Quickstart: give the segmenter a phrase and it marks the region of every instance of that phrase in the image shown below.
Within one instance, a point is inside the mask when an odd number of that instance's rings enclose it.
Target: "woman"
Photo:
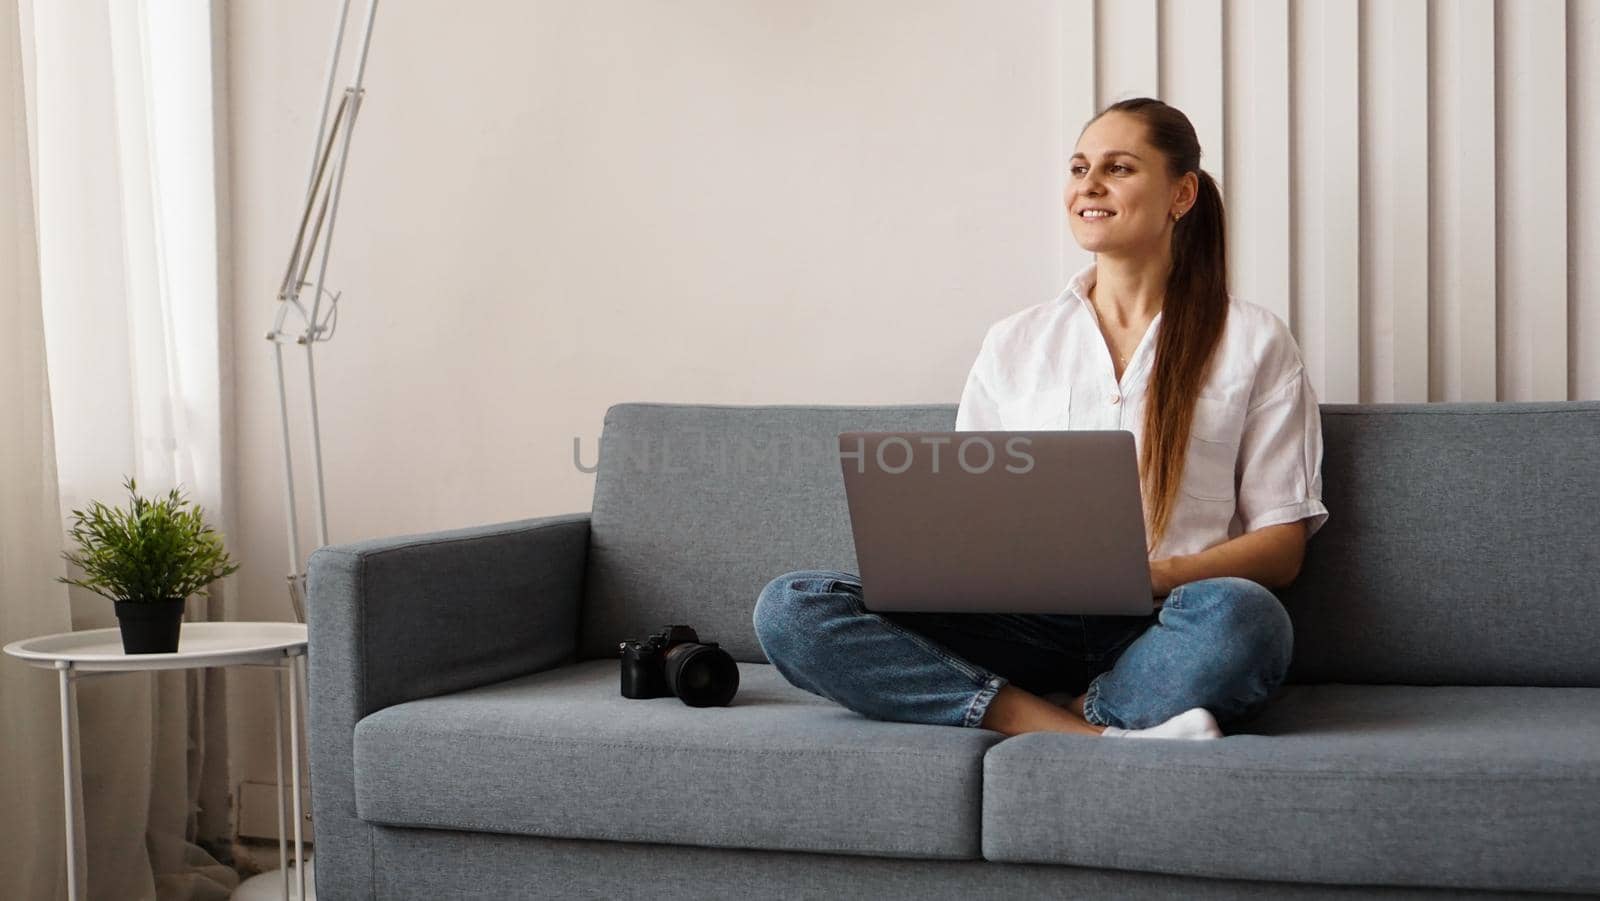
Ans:
[[[1139,98],[1113,104],[1084,127],[1073,153],[1064,200],[1074,238],[1096,257],[1056,300],[1017,312],[990,327],[968,378],[957,415],[957,430],[1034,429],[1127,429],[1135,435],[1155,597],[1165,599],[1150,616],[875,613],[864,610],[858,577],[835,571],[795,571],[772,581],[758,598],[753,625],[770,662],[793,684],[877,719],[981,727],[1012,735],[1040,730],[1124,737],[1217,738],[1221,727],[1259,711],[1285,677],[1292,654],[1293,626],[1271,589],[1289,585],[1299,572],[1306,542],[1329,516],[1321,500],[1319,407],[1291,332],[1273,312],[1227,295],[1224,209],[1216,184],[1199,166],[1201,148],[1183,113],[1155,99]]]

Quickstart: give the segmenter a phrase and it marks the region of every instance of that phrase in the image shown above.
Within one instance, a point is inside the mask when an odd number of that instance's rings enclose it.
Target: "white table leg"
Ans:
[[[70,901],[80,901],[86,892],[85,819],[81,789],[81,765],[76,694],[76,675],[69,661],[59,661],[55,664],[59,674],[63,751],[63,770],[67,855],[68,895]]]
[[[290,747],[293,790],[294,840],[295,844],[295,867],[299,884],[297,897],[298,901],[305,901],[305,876],[303,862],[303,842],[299,734],[299,706],[301,673],[300,668],[304,655],[290,656]]]
[[[289,874],[287,866],[287,831],[285,819],[283,743],[284,694],[284,668],[281,664],[274,667],[275,691],[275,752],[277,811],[280,860],[280,869],[283,881],[282,901],[289,901]]]

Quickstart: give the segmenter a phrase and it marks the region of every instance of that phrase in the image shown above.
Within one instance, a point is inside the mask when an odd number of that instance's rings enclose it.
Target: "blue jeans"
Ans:
[[[840,571],[811,570],[788,573],[770,582],[760,594],[752,617],[756,635],[770,662],[791,684],[878,720],[979,727],[994,696],[1008,682],[1037,695],[1058,692],[1084,694],[1084,717],[1091,724],[1136,729],[1154,726],[1192,707],[1206,707],[1221,725],[1246,718],[1262,709],[1287,675],[1294,636],[1289,616],[1273,593],[1253,580],[1228,577],[1189,582],[1171,591],[1160,609],[1147,616],[870,612],[864,608],[859,577]]]

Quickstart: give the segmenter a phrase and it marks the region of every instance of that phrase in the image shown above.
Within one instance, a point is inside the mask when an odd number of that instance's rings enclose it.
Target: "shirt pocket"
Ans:
[[[1000,403],[998,407],[1002,428],[1006,430],[1065,430],[1069,428],[1071,393],[1070,388],[1051,388],[1031,392]]]
[[[1216,502],[1233,502],[1236,498],[1234,478],[1246,409],[1241,404],[1202,395],[1197,397],[1181,489],[1186,495],[1200,500]]]

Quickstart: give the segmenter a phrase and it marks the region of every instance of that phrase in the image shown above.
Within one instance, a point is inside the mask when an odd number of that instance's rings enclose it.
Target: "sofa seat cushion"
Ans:
[[[371,714],[358,722],[353,739],[357,816],[372,823],[562,837],[922,858],[977,859],[983,753],[1001,737],[992,731],[874,721],[792,686],[768,664],[740,664],[741,688],[729,707],[691,708],[674,697],[642,700],[621,697],[618,659],[589,661],[454,694],[403,703]]]
[[[1570,687],[1450,687],[1327,685],[1289,685],[1258,717],[1216,741],[1102,739],[1033,733],[1002,741],[985,756],[983,855],[997,861],[1057,863],[1191,875],[1329,883],[1600,893],[1600,689]]]

